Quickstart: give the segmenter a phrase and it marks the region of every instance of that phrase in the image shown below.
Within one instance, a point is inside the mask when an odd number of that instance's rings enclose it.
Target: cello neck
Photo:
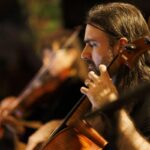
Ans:
[[[82,119],[87,112],[91,108],[91,104],[87,97],[84,95],[83,95],[78,102],[71,111],[68,115],[67,117],[68,119],[66,123],[68,125],[75,124],[77,121],[82,120]]]

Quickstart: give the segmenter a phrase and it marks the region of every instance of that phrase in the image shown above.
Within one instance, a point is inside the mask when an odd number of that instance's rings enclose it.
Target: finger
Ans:
[[[16,97],[8,97],[4,99],[3,100],[0,105],[1,108],[4,109],[13,109],[18,103],[18,101]]]
[[[94,87],[94,83],[92,83],[92,81],[88,79],[86,79],[85,82],[85,84],[88,88],[93,87]]]
[[[85,94],[86,96],[88,92],[88,88],[84,87],[81,87],[80,89],[81,93]]]
[[[0,109],[0,119],[3,120],[3,118],[7,117],[9,113],[9,110],[7,109]]]
[[[102,73],[106,72],[107,69],[105,65],[101,64],[99,66],[100,73]]]
[[[96,75],[94,71],[90,71],[88,75],[88,76],[92,81],[97,82],[95,81],[99,80],[99,76]]]
[[[30,144],[30,141],[27,145],[26,150],[34,150],[35,146],[36,148],[37,143],[31,142]]]
[[[99,66],[100,73],[102,78],[109,78],[110,80],[110,77],[108,73],[107,68],[105,65],[102,64],[100,65]]]

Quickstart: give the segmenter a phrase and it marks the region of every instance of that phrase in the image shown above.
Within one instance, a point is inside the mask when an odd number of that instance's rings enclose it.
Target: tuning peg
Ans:
[[[125,47],[126,50],[130,51],[134,51],[136,48],[137,47],[133,44],[127,44]]]
[[[145,37],[145,42],[146,44],[150,44],[150,37]]]

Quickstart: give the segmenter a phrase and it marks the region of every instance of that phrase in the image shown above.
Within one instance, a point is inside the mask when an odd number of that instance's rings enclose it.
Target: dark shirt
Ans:
[[[135,122],[135,124],[137,128],[139,131],[140,132],[147,138],[150,139],[150,93],[145,99],[143,95],[143,98],[135,107],[133,111],[134,111],[133,115],[132,116]]]

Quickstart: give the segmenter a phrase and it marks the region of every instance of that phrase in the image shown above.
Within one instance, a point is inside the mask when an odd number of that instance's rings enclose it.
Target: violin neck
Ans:
[[[27,86],[21,93],[17,98],[16,104],[14,105],[13,110],[10,110],[12,111],[8,113],[13,113],[16,109],[17,108],[21,105],[22,105],[26,102],[24,101],[27,100],[29,96],[31,96],[34,91],[43,85],[43,83],[45,83],[51,76],[47,68],[48,67],[46,67],[43,65],[35,76],[30,82]]]

